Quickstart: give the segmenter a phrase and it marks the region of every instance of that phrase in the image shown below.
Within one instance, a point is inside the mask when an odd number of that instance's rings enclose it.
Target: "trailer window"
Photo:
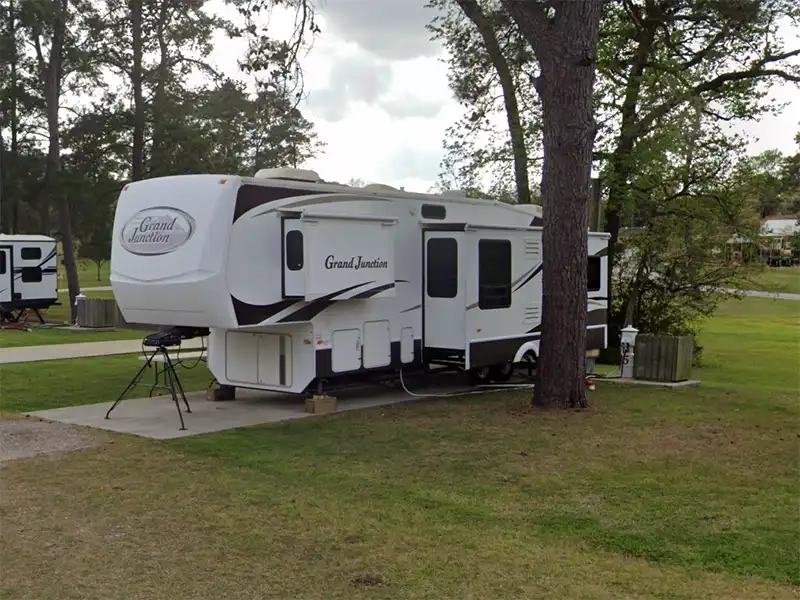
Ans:
[[[588,259],[587,286],[589,292],[600,291],[601,287],[601,258],[596,256],[589,256]]]
[[[24,283],[38,283],[42,281],[42,271],[41,267],[23,267],[21,270],[21,281]]]
[[[295,230],[287,232],[285,240],[286,265],[290,271],[297,271],[302,269],[304,264],[303,243],[303,235],[301,231]]]
[[[41,260],[41,248],[35,247],[23,247],[21,250],[21,260]]]
[[[497,309],[508,308],[511,304],[511,242],[507,240],[480,240],[478,246],[479,309]]]
[[[457,240],[453,238],[434,238],[427,241],[426,259],[427,263],[426,269],[427,275],[427,296],[433,298],[453,298],[457,296],[458,288],[458,251]]]
[[[441,205],[423,204],[421,208],[421,217],[428,219],[446,219],[446,207]]]
[[[7,261],[6,257],[7,253],[4,251],[0,251],[0,275],[2,275],[6,274],[7,268]]]

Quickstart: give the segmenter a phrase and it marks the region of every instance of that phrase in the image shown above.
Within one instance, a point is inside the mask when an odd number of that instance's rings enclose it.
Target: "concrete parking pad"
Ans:
[[[319,416],[305,413],[305,397],[242,389],[236,389],[236,400],[224,402],[211,402],[206,399],[205,392],[194,392],[186,395],[193,413],[183,414],[187,430],[182,430],[174,403],[169,396],[125,400],[116,407],[107,421],[105,415],[112,402],[48,410],[27,413],[32,417],[69,424],[79,425],[155,439],[173,439],[274,422]],[[377,386],[364,387],[337,392],[337,413],[406,402],[418,399],[401,389],[389,389]],[[443,394],[466,393],[474,390],[463,383],[437,376],[439,381],[422,389],[417,386],[410,388],[415,393]]]

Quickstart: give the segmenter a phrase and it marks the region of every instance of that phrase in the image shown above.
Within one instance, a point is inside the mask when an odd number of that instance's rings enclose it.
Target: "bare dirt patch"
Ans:
[[[63,424],[27,419],[1,419],[0,424],[0,463],[9,461],[46,455],[55,455],[93,447],[99,444],[98,438],[73,426]]]

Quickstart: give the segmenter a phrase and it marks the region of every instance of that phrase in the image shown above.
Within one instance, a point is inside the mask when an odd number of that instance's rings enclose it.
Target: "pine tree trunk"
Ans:
[[[10,134],[11,138],[10,151],[3,163],[3,202],[10,206],[10,226],[8,230],[11,234],[19,233],[19,210],[20,196],[18,186],[19,175],[18,166],[19,149],[18,144],[18,74],[17,70],[19,57],[16,35],[16,11],[15,2],[11,0],[8,7],[8,38],[11,44],[9,60],[10,72],[10,79],[9,83],[10,93],[9,103],[10,107]]]
[[[133,181],[140,181],[144,175],[144,146],[145,124],[145,105],[143,97],[143,75],[142,64],[143,56],[142,25],[142,0],[130,0],[129,5],[132,39],[132,48],[133,62],[130,74],[134,100],[134,124],[132,146],[132,158],[131,177]]]
[[[641,93],[642,79],[652,52],[658,23],[648,18],[637,32],[637,42],[636,51],[627,78],[621,113],[620,133],[617,144],[611,157],[608,180],[609,192],[609,201],[606,217],[606,230],[610,235],[607,258],[608,264],[607,276],[608,306],[613,305],[613,273],[617,260],[619,235],[621,224],[620,211],[632,202],[628,197],[630,188],[628,181],[633,172],[632,155],[639,132],[637,110]],[[630,323],[619,321],[622,315],[609,311],[611,330],[615,332]],[[610,345],[616,345],[618,338],[613,340],[609,339]]]
[[[590,199],[592,154],[595,132],[592,102],[600,18],[604,0],[555,0],[545,3],[534,0],[504,0],[505,6],[536,53],[541,71],[536,85],[543,107],[544,159],[542,185],[544,230],[543,237],[543,327],[533,404],[542,407],[587,407],[585,374],[587,298],[588,209]]]
[[[70,209],[68,200],[61,190],[60,177],[61,166],[60,155],[60,128],[59,115],[65,22],[68,0],[54,0],[53,27],[48,67],[46,71],[45,92],[47,111],[49,141],[46,170],[46,195],[59,209],[59,225],[64,262],[69,290],[71,322],[75,322],[76,316],[75,298],[80,292],[72,234]]]
[[[513,154],[515,178],[518,202],[522,204],[531,204],[531,196],[527,147],[520,117],[516,86],[508,63],[499,45],[493,26],[476,0],[456,0],[464,13],[475,25],[481,35],[490,58],[500,81]]]

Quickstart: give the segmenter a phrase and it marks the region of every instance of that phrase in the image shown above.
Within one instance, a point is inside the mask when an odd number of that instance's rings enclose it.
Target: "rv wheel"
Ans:
[[[496,365],[490,368],[490,378],[496,382],[505,382],[509,380],[513,374],[514,370],[514,366],[512,362],[508,362],[498,365]]]
[[[476,368],[470,369],[467,372],[468,379],[471,385],[481,385],[489,383],[490,379],[490,375],[491,371],[489,367],[484,367],[480,368]]]
[[[524,369],[529,377],[532,377],[536,371],[537,361],[538,359],[536,355],[533,351],[527,351],[523,356],[520,362],[518,363],[521,369]]]

